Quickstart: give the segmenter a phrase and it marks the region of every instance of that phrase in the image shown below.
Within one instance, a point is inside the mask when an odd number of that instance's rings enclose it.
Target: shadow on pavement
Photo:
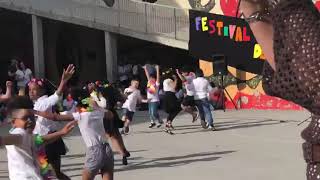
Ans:
[[[288,121],[284,122],[281,122],[277,120],[266,119],[264,120],[253,121],[247,122],[242,122],[239,120],[224,122],[219,122],[215,123],[216,130],[219,131],[225,131],[235,129],[251,128],[265,126],[277,125],[280,124],[289,123]],[[199,125],[184,125],[180,126],[175,126],[174,133],[175,134],[188,134],[204,132],[211,132],[211,131],[204,129]],[[138,131],[132,133],[134,134],[149,134],[160,133],[164,133],[163,129],[154,129],[156,130],[142,131]]]
[[[208,153],[210,152],[193,154],[182,156],[175,156],[160,158],[153,159],[141,162],[135,163],[131,163],[131,165],[124,167],[120,169],[116,169],[115,172],[128,171],[142,169],[158,168],[165,167],[171,167],[182,166],[197,162],[203,162],[212,161],[222,158],[218,155],[228,154],[236,151],[224,151],[220,152],[214,152]]]

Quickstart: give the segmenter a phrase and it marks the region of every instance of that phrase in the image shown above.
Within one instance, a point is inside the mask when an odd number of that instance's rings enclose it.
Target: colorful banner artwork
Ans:
[[[222,54],[226,56],[227,62],[228,65],[245,71],[257,74],[261,74],[264,62],[265,59],[260,46],[256,41],[252,33],[248,24],[244,20],[237,18],[213,14],[194,10],[190,10],[189,14],[190,22],[190,32],[189,51],[191,55],[207,61],[214,61],[211,56],[218,54]]]

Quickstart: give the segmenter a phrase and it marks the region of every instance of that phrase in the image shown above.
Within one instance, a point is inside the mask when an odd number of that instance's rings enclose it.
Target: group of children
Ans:
[[[208,104],[208,94],[212,89],[208,81],[204,78],[201,70],[193,71],[185,69],[177,70],[175,75],[169,76],[163,80],[163,98],[159,95],[161,84],[160,67],[155,65],[155,71],[151,71],[144,67],[148,81],[146,98],[142,97],[139,88],[139,80],[132,80],[131,85],[120,94],[108,84],[99,82],[93,83],[87,83],[85,87],[73,88],[69,90],[63,103],[65,113],[53,113],[53,108],[60,102],[65,86],[76,70],[73,65],[69,65],[63,72],[60,84],[54,94],[48,97],[46,89],[46,81],[42,79],[32,79],[28,84],[28,96],[11,97],[12,83],[8,82],[6,94],[0,96],[0,102],[6,102],[7,115],[12,125],[9,136],[0,137],[0,145],[5,145],[7,150],[9,175],[10,179],[15,180],[33,179],[37,180],[57,178],[62,179],[71,179],[61,171],[61,155],[65,155],[67,151],[62,137],[71,132],[74,126],[78,124],[83,140],[87,148],[86,153],[86,158],[82,176],[84,180],[94,179],[97,174],[101,174],[104,180],[112,180],[114,167],[113,150],[117,151],[123,156],[122,163],[127,166],[127,159],[130,155],[125,146],[119,128],[125,134],[129,132],[129,126],[132,121],[138,103],[148,103],[150,120],[149,128],[160,127],[164,124],[159,115],[160,101],[162,99],[163,109],[168,114],[165,127],[166,132],[171,132],[173,128],[172,122],[181,110],[189,112],[195,122],[199,113],[204,128],[214,129],[211,110]],[[186,91],[186,96],[182,102],[176,96],[178,78],[180,78]],[[119,118],[118,114],[114,108],[123,97],[123,118]],[[58,129],[57,121],[70,121],[62,129]],[[108,143],[108,139],[112,144],[113,151]]]
[[[133,79],[130,86],[124,90],[124,95],[126,96],[126,100],[122,107],[123,109],[123,116],[122,120],[125,122],[124,127],[122,132],[125,134],[129,132],[129,124],[133,121],[133,116],[136,110],[137,103],[148,103],[150,122],[149,128],[155,127],[160,128],[163,123],[159,115],[160,104],[163,104],[163,109],[168,115],[166,119],[165,132],[173,134],[172,130],[174,129],[172,123],[176,116],[183,110],[192,115],[192,122],[195,122],[200,115],[202,126],[211,130],[215,130],[211,111],[212,108],[208,98],[210,93],[215,90],[211,86],[208,80],[203,77],[203,73],[201,69],[197,69],[194,73],[191,68],[185,67],[180,70],[177,69],[175,73],[170,73],[163,78],[162,91],[162,98],[160,98],[161,75],[160,68],[157,64],[155,67],[155,71],[150,70],[150,67],[143,66],[148,82],[147,89],[147,95],[146,99],[143,99],[139,90],[139,82],[137,79]],[[185,91],[185,96],[181,102],[177,96],[177,86],[179,79],[183,84],[183,88]]]
[[[104,121],[108,121],[113,118],[113,113],[105,108],[100,108],[94,98],[90,98],[90,94],[87,89],[75,88],[72,91],[72,97],[76,104],[73,112],[70,111],[64,115],[53,113],[52,108],[60,101],[63,90],[67,83],[74,73],[75,69],[74,65],[70,65],[64,70],[60,84],[58,88],[53,95],[49,96],[46,95],[45,81],[41,79],[32,79],[28,84],[29,91],[29,96],[22,96],[10,97],[12,89],[12,83],[7,82],[7,95],[0,95],[0,101],[6,103],[8,119],[11,119],[12,128],[9,135],[0,137],[0,144],[6,146],[8,159],[9,178],[12,180],[32,180],[52,179],[55,177],[59,179],[71,179],[60,171],[61,163],[61,155],[66,154],[66,147],[61,137],[71,132],[74,126],[78,124],[84,142],[87,147],[85,164],[82,175],[83,180],[92,180],[97,174],[101,174],[104,180],[113,180],[113,153],[108,143],[105,129]],[[57,127],[56,121],[70,121],[60,131]]]

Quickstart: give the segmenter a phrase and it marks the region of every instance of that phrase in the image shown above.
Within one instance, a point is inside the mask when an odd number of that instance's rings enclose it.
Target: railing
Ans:
[[[49,18],[87,26],[91,27],[119,33],[127,32],[131,32],[171,39],[186,42],[189,40],[189,27],[188,10],[155,4],[146,3],[128,0],[117,0],[112,8],[107,7],[102,0],[0,0],[0,7],[16,10]]]

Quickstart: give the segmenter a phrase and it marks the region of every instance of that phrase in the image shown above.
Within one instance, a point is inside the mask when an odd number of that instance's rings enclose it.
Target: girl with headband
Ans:
[[[58,88],[54,94],[50,96],[47,95],[46,88],[46,84],[47,82],[43,79],[33,79],[28,83],[29,91],[29,95],[30,99],[34,102],[34,110],[39,111],[52,112],[52,107],[57,104],[61,97],[63,92],[64,87],[71,78],[75,71],[74,65],[69,65],[63,72],[61,79],[60,84]],[[66,155],[66,148],[63,140],[60,138],[55,141],[51,143],[46,145],[45,149],[47,157],[48,157],[48,161],[53,168],[58,179],[71,179],[62,173],[60,169],[61,165],[61,155]],[[56,123],[49,119],[42,117],[38,116],[37,118],[36,125],[33,132],[42,136],[53,133],[57,131]]]

